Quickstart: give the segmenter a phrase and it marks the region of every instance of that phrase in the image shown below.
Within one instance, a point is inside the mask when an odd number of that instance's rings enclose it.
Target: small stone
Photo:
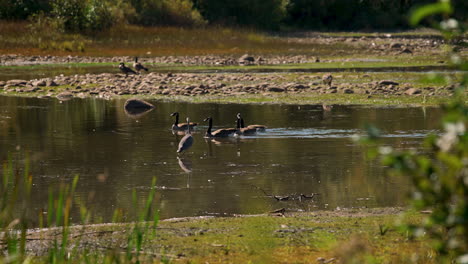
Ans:
[[[72,93],[68,92],[64,92],[60,93],[55,97],[61,101],[67,101],[73,98],[74,97]]]
[[[51,87],[58,86],[58,84],[52,80],[47,80],[46,82],[46,86]]]
[[[390,48],[395,49],[401,49],[403,45],[400,43],[392,43],[390,46]]]
[[[271,87],[267,89],[269,90],[267,91],[274,92],[285,92],[285,89],[284,88],[276,87]]]
[[[407,95],[412,95],[421,94],[421,90],[415,88],[411,88],[405,91],[406,96]]]
[[[404,49],[399,53],[411,54],[414,53],[408,48],[406,48]]]
[[[8,80],[6,84],[10,86],[25,86],[27,83],[27,81],[25,80]]]
[[[38,81],[33,81],[32,84],[34,86],[46,86],[46,81],[42,80],[36,80]]]
[[[387,80],[383,80],[378,83],[380,85],[399,85],[399,83],[393,81]]]

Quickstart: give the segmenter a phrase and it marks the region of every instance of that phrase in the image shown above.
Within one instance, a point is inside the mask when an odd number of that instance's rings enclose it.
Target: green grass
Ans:
[[[154,231],[159,219],[153,203],[157,183],[153,178],[146,201],[138,201],[134,190],[133,208],[135,208],[137,222],[125,226],[125,240],[121,241],[126,243],[125,251],[116,246],[114,251],[104,253],[90,250],[86,248],[76,249],[75,246],[80,243],[82,235],[88,231],[84,225],[77,230],[71,226],[71,211],[80,211],[80,224],[89,224],[91,213],[88,209],[86,204],[81,203],[75,196],[75,188],[78,183],[78,175],[69,183],[62,182],[59,186],[50,186],[48,204],[43,207],[45,211],[40,210],[36,213],[31,204],[33,183],[34,179],[29,170],[28,156],[23,157],[19,152],[14,155],[10,155],[2,163],[3,171],[0,184],[0,250],[5,253],[0,256],[0,263],[66,263],[89,262],[89,259],[94,259],[93,263],[98,262],[110,263],[114,262],[129,263],[140,257],[143,245],[156,235]],[[36,232],[28,228],[35,227],[30,219],[31,215],[39,215],[39,228],[48,227],[53,231],[46,236],[41,235],[37,238],[31,238]],[[34,257],[28,255],[27,250],[39,249],[31,246],[30,241],[42,241],[47,245],[40,248],[42,256]],[[123,214],[116,211],[113,221],[121,221]],[[14,161],[24,159],[24,163]]]
[[[159,222],[154,236],[144,239],[139,250],[140,261],[151,263],[165,258],[176,262],[205,263],[309,263],[320,257],[327,259],[338,258],[346,263],[436,263],[433,258],[434,254],[430,247],[428,238],[415,239],[407,234],[405,229],[398,227],[395,223],[402,221],[413,224],[420,223],[423,216],[415,212],[403,214],[401,210],[390,208],[386,209],[358,209],[338,211],[287,214],[283,217],[265,214],[253,216],[221,218],[191,218]],[[87,246],[94,249],[91,253],[96,255],[122,244],[127,238],[127,232],[134,226],[129,224],[85,226],[87,236],[82,236],[80,241],[70,241],[79,250]],[[42,237],[43,243],[47,245],[47,239],[54,233],[54,229],[41,231],[30,235],[30,239]],[[83,227],[70,227],[70,235],[76,236]],[[386,233],[381,232],[382,227],[386,228]]]
[[[43,55],[70,55],[111,56],[128,56],[207,55],[234,55],[239,56],[245,53],[256,54],[297,55],[328,56],[347,56],[352,57],[361,56],[368,57],[372,52],[364,45],[353,45],[352,43],[340,42],[334,44],[318,42],[309,43],[300,38],[295,38],[293,34],[284,34],[274,35],[249,29],[218,27],[190,28],[164,27],[142,27],[126,25],[118,25],[108,31],[98,33],[94,36],[90,36],[74,34],[62,34],[54,31],[49,28],[32,31],[26,22],[18,22],[0,21],[0,53],[6,54]],[[343,37],[350,36],[371,36],[376,34],[368,33],[353,33],[319,33],[322,35]],[[394,34],[401,36],[419,35],[421,33],[403,32]]]
[[[158,99],[166,101],[178,101],[196,103],[204,103],[208,102],[213,103],[227,103],[250,104],[295,104],[299,105],[304,104],[320,104],[324,103],[328,104],[351,105],[387,106],[403,107],[410,106],[437,106],[446,101],[448,97],[427,97],[425,98],[421,96],[397,96],[373,95],[369,99],[368,95],[354,94],[316,94],[312,95],[298,94],[292,94],[290,95],[243,95],[242,97],[238,96],[199,96],[195,97],[181,96],[163,97],[165,96],[149,97],[145,97],[148,98]]]
[[[398,68],[425,66],[445,66],[449,69],[450,65],[438,63],[442,58],[434,57],[408,56],[396,59],[392,57],[366,58],[361,61],[348,61],[346,57],[336,58],[329,58],[330,62],[308,63],[286,64],[264,65],[254,65],[250,66],[230,65],[225,66],[219,65],[188,65],[172,64],[150,63],[149,66],[155,66],[152,70],[157,71],[163,70],[168,71],[173,70],[186,72],[190,72],[208,70],[213,71],[217,70],[226,71],[250,71],[273,70],[277,71],[286,70],[294,70],[321,69],[325,70],[330,69],[341,69],[346,70],[364,68],[387,68],[391,67]],[[32,70],[39,69],[71,67],[79,68],[112,66],[116,67],[117,63],[107,62],[101,63],[56,63],[10,66],[4,65],[0,65],[0,69],[11,70],[19,69],[26,70]],[[380,61],[372,61],[373,58]]]

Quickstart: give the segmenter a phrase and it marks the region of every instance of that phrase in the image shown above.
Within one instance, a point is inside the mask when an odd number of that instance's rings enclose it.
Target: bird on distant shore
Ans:
[[[204,137],[207,138],[211,138],[228,137],[232,135],[236,132],[236,129],[234,128],[229,128],[219,129],[213,132],[211,132],[212,126],[212,117],[206,117],[208,118],[204,119],[205,123],[207,120],[209,123],[209,125]]]
[[[133,64],[134,69],[135,69],[139,74],[141,70],[143,70],[147,72],[148,70],[149,69],[145,67],[139,62],[138,61],[138,57],[135,57],[135,60]]]
[[[323,76],[322,79],[322,80],[324,84],[329,86],[330,88],[332,83],[333,77],[331,74],[327,74]]]
[[[127,77],[129,73],[134,74],[138,74],[135,71],[130,68],[126,66],[125,65],[122,61],[119,65],[119,69],[123,72],[121,73],[124,73]]]
[[[186,150],[190,148],[192,145],[194,140],[193,139],[191,132],[190,126],[188,126],[188,130],[186,134],[180,141],[178,147],[177,153],[181,153]],[[189,119],[187,116],[187,124],[190,124]]]
[[[188,128],[189,125],[192,130],[196,125],[197,127],[197,123],[191,122],[190,124],[186,123],[179,123],[179,114],[178,112],[174,112],[173,114],[172,112],[170,116],[175,116],[175,121],[172,126],[172,130],[179,131],[186,131]]]

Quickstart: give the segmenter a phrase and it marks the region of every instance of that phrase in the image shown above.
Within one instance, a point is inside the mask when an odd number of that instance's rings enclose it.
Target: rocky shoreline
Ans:
[[[415,87],[408,83],[400,83],[389,80],[372,81],[371,76],[363,73],[361,77],[370,81],[361,83],[346,83],[340,82],[340,76],[336,75],[333,83],[327,84],[322,80],[323,76],[305,73],[297,74],[292,78],[284,73],[258,74],[226,73],[203,74],[181,73],[154,73],[126,76],[122,74],[105,73],[101,74],[93,74],[66,76],[62,75],[51,78],[28,80],[18,80],[0,81],[0,92],[7,93],[18,93],[41,97],[56,97],[60,99],[70,99],[74,97],[97,97],[109,99],[118,96],[128,95],[157,96],[201,96],[205,95],[224,96],[261,95],[266,96],[274,94],[365,94],[369,96],[376,95],[427,96],[450,96],[454,90],[454,85],[435,87]]]
[[[441,46],[445,44],[445,41],[435,36],[430,38],[418,37],[402,37],[395,40],[389,33],[390,37],[368,37],[364,36],[360,37],[346,36],[341,37],[305,36],[301,37],[297,36],[285,37],[280,37],[287,43],[297,43],[311,47],[307,50],[307,54],[296,54],[305,52],[301,51],[290,50],[288,54],[241,54],[237,51],[230,55],[210,55],[188,56],[152,56],[151,53],[141,54],[139,61],[147,64],[188,65],[192,66],[197,65],[246,65],[242,59],[245,55],[254,57],[254,64],[276,65],[321,62],[329,62],[334,61],[323,57],[350,55],[367,57],[371,55],[382,56],[380,55],[402,56],[421,55],[428,56],[442,53]],[[72,55],[66,56],[44,55],[0,54],[0,66],[10,66],[52,64],[81,63],[106,63],[133,62],[134,56],[80,56]]]

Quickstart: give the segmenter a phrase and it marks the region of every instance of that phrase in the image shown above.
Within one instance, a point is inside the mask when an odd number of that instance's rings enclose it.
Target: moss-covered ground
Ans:
[[[175,263],[435,263],[435,253],[431,250],[428,238],[413,238],[398,224],[402,222],[415,224],[422,220],[423,215],[415,212],[409,213],[397,208],[386,208],[384,209],[350,209],[335,211],[325,211],[305,213],[283,214],[279,213],[260,215],[218,218],[202,217],[175,219],[160,221],[156,229],[147,229],[145,235],[139,258],[145,263],[157,263],[162,260]],[[105,252],[109,250],[127,250],[127,240],[133,224],[104,224],[106,225],[76,226],[71,228],[69,245],[75,252]],[[57,229],[44,229],[29,232],[27,249],[31,252],[44,254],[56,236]]]

